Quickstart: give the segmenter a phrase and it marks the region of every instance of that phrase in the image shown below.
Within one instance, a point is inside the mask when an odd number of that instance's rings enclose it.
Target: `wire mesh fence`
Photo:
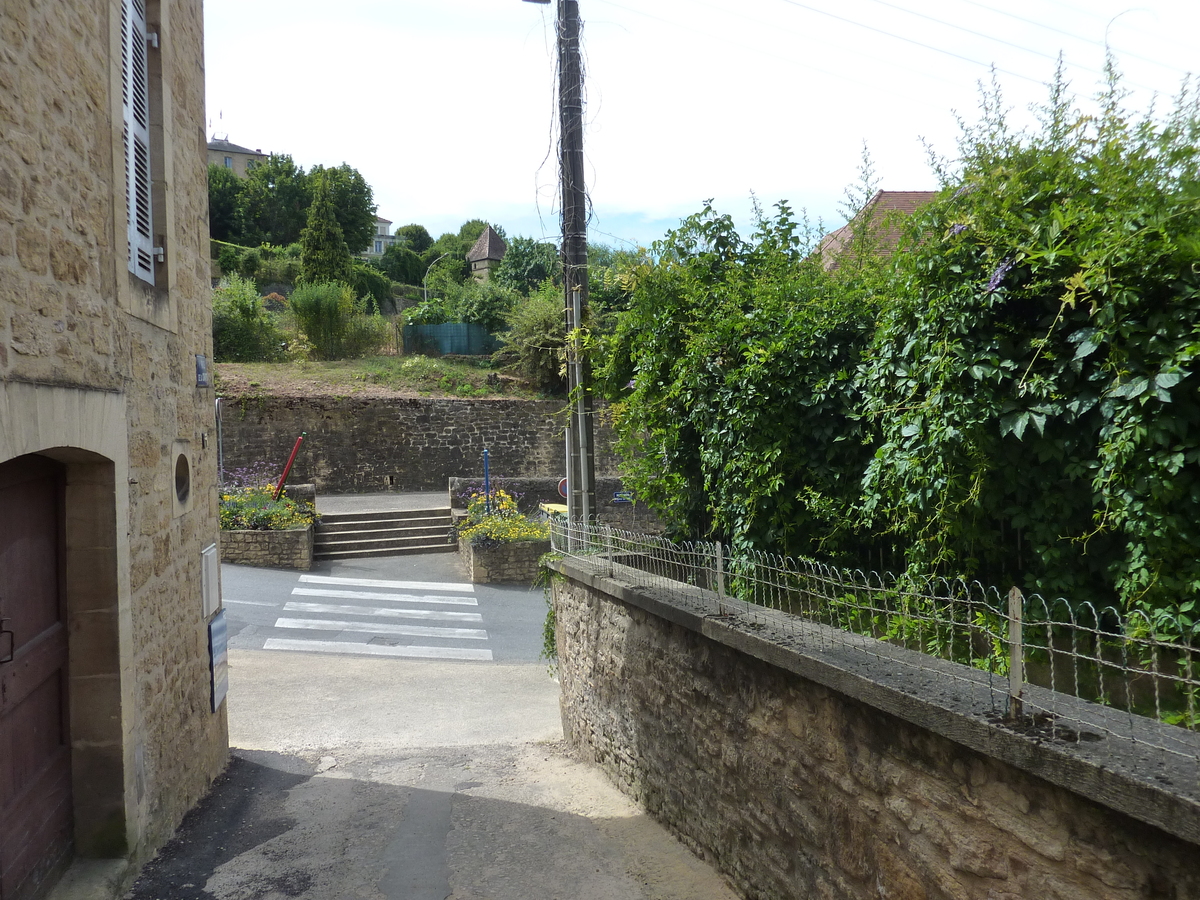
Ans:
[[[1200,648],[1162,638],[1145,615],[1050,599],[959,580],[897,576],[835,567],[810,560],[759,553],[730,556],[719,542],[676,543],[664,538],[556,517],[551,528],[553,550],[622,581],[683,596],[703,592],[715,613],[776,634],[798,649],[846,652],[886,662],[902,690],[917,693],[941,690],[951,681],[985,698],[991,717],[1036,738],[1082,744],[1116,736],[1162,753],[1192,772],[1193,787],[1200,787]]]

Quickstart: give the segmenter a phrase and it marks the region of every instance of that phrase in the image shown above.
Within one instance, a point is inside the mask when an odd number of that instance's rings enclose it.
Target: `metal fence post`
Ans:
[[[1023,709],[1022,693],[1024,676],[1023,657],[1023,595],[1017,587],[1013,586],[1008,594],[1009,641],[1010,657],[1008,719],[1017,721],[1022,717]]]
[[[604,525],[605,537],[605,543],[606,555],[608,563],[608,577],[613,578],[615,570],[614,563],[613,538],[613,530],[611,526]]]
[[[716,542],[716,565],[718,604],[719,615],[726,615],[725,602],[726,593],[725,586],[725,579],[723,546],[721,542]]]

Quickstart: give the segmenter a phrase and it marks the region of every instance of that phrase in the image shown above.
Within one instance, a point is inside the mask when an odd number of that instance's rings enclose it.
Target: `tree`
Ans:
[[[706,208],[655,245],[650,259],[632,267],[627,277],[633,295],[611,342],[611,354],[598,379],[610,396],[628,483],[662,514],[675,534],[689,538],[713,536],[736,547],[799,555],[852,556],[862,543],[855,529],[859,482],[871,450],[857,413],[860,398],[853,374],[871,338],[879,295],[869,281],[847,281],[825,272],[813,251],[817,236],[782,203],[773,219],[760,214],[756,233],[748,240],[738,234],[730,217]]]
[[[414,223],[397,228],[395,234],[403,238],[408,248],[418,255],[425,253],[433,244],[433,238],[424,226]]]
[[[242,197],[243,185],[241,180],[231,169],[209,163],[208,172],[210,238],[217,240],[234,243],[241,243],[242,235]]]
[[[324,177],[328,182],[334,211],[342,231],[344,240],[352,253],[360,253],[370,246],[376,230],[376,215],[377,207],[373,200],[372,188],[357,170],[344,163],[339,166],[328,168],[316,166],[309,173],[310,186],[314,194],[317,181]]]
[[[481,218],[470,218],[470,220],[462,223],[458,230],[458,238],[462,243],[464,253],[469,251],[487,227],[487,223]]]
[[[297,166],[289,155],[272,154],[269,158],[248,173],[243,189],[243,242],[251,244],[268,243],[274,245],[285,245],[298,241],[306,221],[309,206],[312,200],[311,184],[302,167]]]
[[[386,247],[381,257],[374,264],[394,282],[411,285],[420,285],[426,270],[426,266],[421,256],[408,246],[397,241]]]
[[[328,180],[322,176],[317,182],[314,199],[309,209],[307,224],[301,235],[301,267],[302,281],[311,284],[331,282],[351,283],[353,279],[351,257],[335,214]]]
[[[536,241],[531,237],[517,236],[510,240],[504,257],[492,273],[492,277],[497,283],[527,296],[548,279],[561,280],[561,263],[557,249],[554,245]]]

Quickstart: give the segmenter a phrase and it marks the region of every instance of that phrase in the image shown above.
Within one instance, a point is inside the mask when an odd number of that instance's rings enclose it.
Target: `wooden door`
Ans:
[[[3,619],[0,638],[0,900],[26,900],[40,895],[71,852],[72,810],[69,726],[67,700],[67,637],[64,596],[61,585],[63,476],[61,466],[43,457],[27,456],[0,465],[0,615]]]

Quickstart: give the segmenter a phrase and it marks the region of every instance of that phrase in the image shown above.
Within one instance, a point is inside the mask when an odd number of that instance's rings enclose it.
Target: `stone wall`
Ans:
[[[148,25],[162,40],[148,51],[154,244],[165,249],[152,286],[128,273],[119,0],[66,0],[54,3],[8,0],[0,16],[0,390],[0,463],[34,453],[64,465],[65,567],[63,588],[67,614],[76,851],[84,855],[143,860],[168,837],[227,762],[225,707],[211,712],[206,630],[201,599],[201,550],[218,540],[214,392],[196,384],[196,354],[211,356],[211,293],[208,280],[202,0],[148,0]]]
[[[504,399],[355,399],[313,398],[302,400],[266,397],[222,400],[223,461],[227,471],[266,462],[282,470],[299,434],[307,433],[290,479],[313,482],[321,493],[446,490],[449,477],[483,480],[482,450],[489,449],[491,474],[508,478],[561,477],[565,472],[561,403],[554,401],[528,401]],[[596,431],[597,476],[616,474],[610,429],[601,425]]]
[[[553,582],[564,727],[570,741],[700,855],[712,861],[746,897],[926,900],[1078,900],[1179,900],[1200,896],[1200,805],[1151,780],[1135,747],[1129,771],[1141,771],[1137,783],[1102,765],[1089,768],[1061,748],[957,715],[950,696],[924,704],[891,704],[880,664],[880,681],[856,678],[720,618],[702,602],[689,609],[667,595],[625,585],[564,560]]]
[[[313,557],[314,529],[311,525],[306,527],[284,530],[222,530],[220,538],[220,554],[221,562],[261,567],[306,570],[311,569]]]
[[[533,584],[538,575],[540,558],[550,551],[550,540],[506,542],[489,547],[474,544],[469,540],[459,539],[460,557],[473,583],[514,583]]]

